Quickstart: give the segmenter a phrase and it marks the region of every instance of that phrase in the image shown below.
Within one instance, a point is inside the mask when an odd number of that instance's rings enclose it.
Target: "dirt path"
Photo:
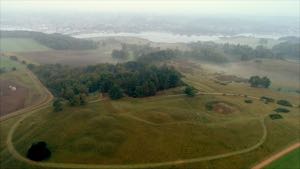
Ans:
[[[48,107],[53,97],[49,91],[43,86],[43,88],[48,92],[48,97],[41,104],[34,107],[24,112],[24,116],[23,116],[14,124],[10,130],[6,141],[8,150],[11,154],[14,157],[18,160],[34,166],[52,168],[56,168],[79,169],[126,169],[145,168],[149,168],[162,167],[180,164],[192,163],[204,161],[214,160],[228,157],[241,154],[247,153],[256,149],[262,145],[265,141],[267,137],[267,129],[266,129],[264,117],[260,117],[260,122],[262,129],[262,135],[258,142],[250,147],[240,150],[222,154],[210,156],[196,158],[179,160],[162,162],[154,163],[130,164],[120,165],[112,165],[90,164],[82,164],[64,163],[38,162],[32,161],[21,155],[15,148],[12,141],[13,135],[15,131],[23,120],[42,109]],[[239,96],[244,97],[244,95],[227,93],[228,94],[220,93],[206,93],[202,92],[197,94],[202,95],[218,95],[235,96]],[[165,97],[173,97],[182,96],[182,94],[177,95],[170,95]],[[105,99],[100,99],[92,102],[102,101]],[[255,99],[260,99],[255,97],[251,97]],[[25,112],[29,112],[26,115]],[[145,122],[147,121],[142,121]]]
[[[253,167],[251,168],[254,169],[262,169],[273,162],[274,161],[285,155],[294,150],[298,148],[299,146],[300,148],[300,142],[297,143],[292,145],[279,152],[275,154],[263,161],[259,163]]]

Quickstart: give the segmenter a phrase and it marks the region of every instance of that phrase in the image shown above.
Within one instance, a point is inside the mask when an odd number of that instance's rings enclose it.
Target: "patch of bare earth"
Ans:
[[[225,114],[229,114],[234,112],[235,110],[233,107],[225,103],[221,102],[217,103],[216,102],[213,106],[213,111],[218,113]]]
[[[26,98],[28,95],[28,89],[17,84],[9,82],[9,81],[2,80],[0,84],[0,116],[3,116],[20,109],[24,107],[25,105]]]

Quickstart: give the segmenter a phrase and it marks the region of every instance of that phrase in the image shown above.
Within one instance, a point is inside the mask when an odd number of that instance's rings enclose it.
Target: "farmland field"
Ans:
[[[1,86],[1,94],[0,98],[1,102],[1,108],[0,115],[2,116],[14,111],[15,111],[33,104],[39,101],[43,93],[40,88],[33,79],[31,72],[26,69],[25,65],[21,64],[20,62],[14,61],[5,56],[1,56],[1,67],[7,72],[0,74]],[[16,87],[16,90],[12,90],[9,86]],[[13,66],[17,69],[15,71],[11,70]]]
[[[40,44],[34,40],[26,38],[0,38],[0,51],[3,52],[21,52],[38,51],[45,51],[50,50],[49,48],[45,46]]]

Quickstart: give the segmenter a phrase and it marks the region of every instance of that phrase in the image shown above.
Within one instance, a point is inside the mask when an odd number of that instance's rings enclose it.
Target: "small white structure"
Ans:
[[[15,86],[9,85],[9,87],[12,91],[16,91],[17,89]]]

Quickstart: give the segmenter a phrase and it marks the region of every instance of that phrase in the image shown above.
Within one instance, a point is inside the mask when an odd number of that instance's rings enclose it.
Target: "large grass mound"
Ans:
[[[93,103],[87,105],[83,107],[67,107],[61,112],[52,112],[51,108],[38,112],[24,121],[18,128],[13,139],[16,149],[24,155],[32,143],[41,140],[47,141],[48,146],[52,153],[50,161],[55,162],[87,163],[106,164],[130,164],[168,161],[209,156],[235,151],[249,147],[255,144],[261,137],[263,132],[260,123],[258,119],[251,118],[247,113],[239,113],[233,114],[229,117],[218,114],[211,115],[210,113],[205,111],[205,107],[203,103],[212,98],[208,96],[196,97],[195,99],[184,97],[167,98],[162,96],[162,97],[139,99],[130,99],[128,98],[117,101],[108,101]]]

